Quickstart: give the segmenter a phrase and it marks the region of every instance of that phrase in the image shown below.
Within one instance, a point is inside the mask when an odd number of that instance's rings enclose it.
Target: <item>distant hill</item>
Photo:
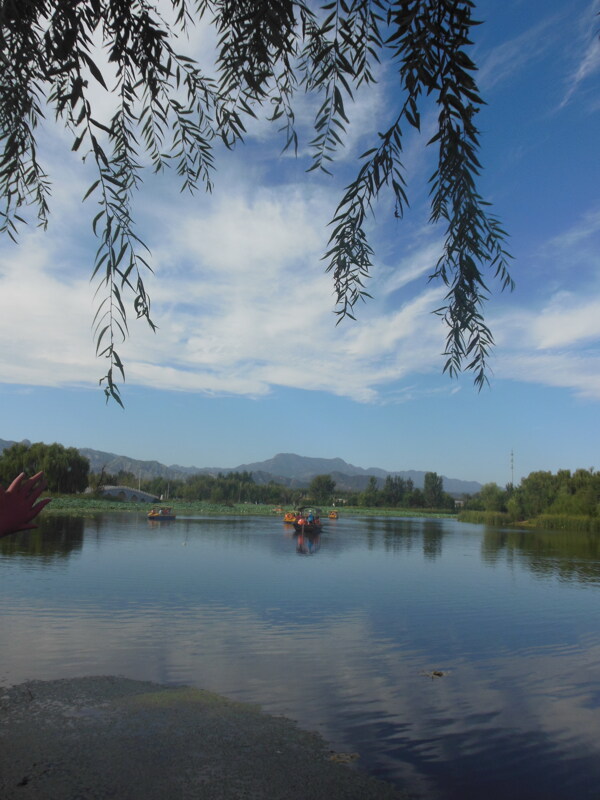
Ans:
[[[79,453],[89,459],[91,472],[98,473],[104,468],[107,473],[115,474],[121,470],[132,473],[143,480],[158,477],[174,479],[184,479],[195,474],[212,474],[249,471],[257,484],[265,484],[271,481],[295,488],[306,488],[316,475],[329,473],[339,489],[349,491],[361,491],[365,489],[371,477],[375,477],[380,488],[389,474],[412,480],[416,488],[423,488],[425,472],[412,470],[391,472],[375,467],[366,469],[352,465],[339,458],[313,458],[290,453],[281,453],[268,460],[224,468],[212,468],[185,467],[178,465],[165,465],[157,461],[146,461],[88,448],[79,448]],[[453,495],[476,494],[481,488],[481,483],[442,476],[445,491]],[[0,453],[15,442],[0,439]]]
[[[184,478],[199,472],[206,471],[195,467],[184,467],[176,465],[168,466],[153,460],[147,461],[134,459],[108,452],[94,450],[89,448],[79,448],[79,453],[90,460],[90,472],[99,473],[104,468],[107,473],[116,474],[121,470],[132,473],[142,479],[148,479],[156,477],[175,478]]]
[[[381,488],[386,477],[390,475],[412,480],[416,488],[423,488],[425,472],[412,470],[391,472],[375,467],[363,468],[352,465],[339,458],[330,459],[305,457],[289,453],[282,453],[262,462],[239,465],[233,471],[250,471],[254,476],[258,470],[276,476],[275,480],[283,484],[301,487],[307,486],[316,475],[329,473],[339,489],[363,491],[373,475]],[[443,476],[444,490],[453,495],[468,494],[476,494],[481,488],[482,484],[474,481],[467,481]]]
[[[0,439],[0,455],[3,451],[3,450],[17,443],[16,441],[9,441]],[[28,445],[32,443],[28,440],[22,440],[21,444],[22,443],[23,443]]]

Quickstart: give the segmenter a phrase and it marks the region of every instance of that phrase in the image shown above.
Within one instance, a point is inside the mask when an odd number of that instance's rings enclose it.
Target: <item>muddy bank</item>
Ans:
[[[114,677],[96,677],[71,680],[35,681],[0,690],[0,796],[5,800],[174,800],[306,800],[321,798],[328,800],[389,800],[406,797],[389,785],[368,776],[337,761],[319,736],[300,730],[292,721],[263,714],[258,707],[234,702],[214,694],[187,687],[171,687]]]

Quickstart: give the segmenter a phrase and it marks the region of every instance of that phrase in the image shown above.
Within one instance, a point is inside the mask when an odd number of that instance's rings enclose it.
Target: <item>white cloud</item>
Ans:
[[[158,275],[146,278],[159,331],[154,335],[143,322],[131,322],[131,336],[119,349],[125,363],[128,383],[216,395],[265,396],[274,386],[299,387],[345,396],[364,403],[403,402],[409,390],[401,384],[418,374],[439,373],[445,333],[430,312],[440,304],[444,289],[429,287],[423,279],[439,253],[439,241],[418,230],[407,256],[376,271],[369,289],[375,297],[358,309],[358,321],[335,325],[333,288],[320,259],[326,234],[322,225],[330,206],[331,192],[320,189],[310,192],[292,184],[267,187],[255,181],[254,173],[235,177],[228,171],[214,197],[172,201],[169,195],[153,194],[144,198],[144,218],[157,222],[145,231],[152,243]],[[95,384],[106,366],[95,359],[91,330],[94,291],[87,278],[90,265],[77,259],[86,251],[78,234],[87,212],[67,193],[60,197],[50,232],[29,232],[19,247],[8,246],[0,255],[0,335],[13,345],[1,358],[3,379],[8,383],[52,385]],[[565,387],[582,396],[600,398],[597,357],[575,351],[600,339],[600,291],[593,292],[588,282],[584,291],[561,288],[542,304],[521,308],[514,303],[508,313],[490,322],[497,341],[494,371],[496,377]],[[600,224],[599,215],[590,213],[575,227],[557,235],[545,249],[546,257],[557,259],[588,249]],[[401,289],[404,299],[399,307],[396,297]]]
[[[491,327],[494,332],[497,346],[494,355],[494,373],[496,378],[513,380],[553,387],[567,388],[577,396],[600,401],[600,291],[594,296],[577,295],[561,292],[553,296],[548,304],[534,308],[517,307],[504,315],[492,320]]]
[[[421,274],[430,257],[429,244],[414,248],[413,258],[399,264],[408,276],[397,278],[384,268],[373,280],[375,299],[360,310],[359,321],[335,325],[333,290],[321,259],[326,237],[323,223],[329,209],[330,194],[321,190],[310,193],[290,184],[269,188],[252,183],[252,177],[222,183],[216,197],[186,203],[158,195],[145,198],[145,216],[162,222],[159,229],[145,231],[157,244],[153,248],[159,274],[146,278],[159,331],[154,335],[143,322],[130,321],[131,337],[118,350],[125,363],[128,383],[211,394],[265,395],[275,385],[322,390],[364,402],[377,402],[381,388],[414,370],[421,372],[438,369],[442,335],[433,323],[429,312],[440,302],[436,292],[423,285],[423,292],[390,313],[383,310],[389,294]],[[95,360],[90,326],[93,314],[93,288],[87,281],[90,264],[81,265],[76,256],[85,251],[78,236],[87,210],[79,208],[74,218],[73,195],[66,195],[55,209],[58,224],[47,233],[31,232],[19,247],[3,253],[0,262],[0,333],[14,345],[2,364],[4,382],[49,385],[95,383],[106,365]],[[69,229],[61,208],[68,209]],[[27,317],[26,328],[18,323]]]
[[[3,380],[8,383],[40,383],[44,385],[56,386],[67,383],[79,383],[94,380],[94,364],[89,352],[93,350],[91,333],[92,309],[90,286],[87,279],[70,278],[65,282],[65,274],[59,275],[61,250],[51,238],[33,234],[25,237],[19,247],[8,248],[0,257],[0,335],[4,345],[0,357]]]
[[[548,349],[586,343],[600,339],[600,294],[596,297],[588,300],[577,298],[566,292],[560,292],[552,298],[551,302],[532,320],[531,329],[534,346],[540,349]]]
[[[600,400],[600,352],[596,351],[592,353],[554,352],[535,354],[524,352],[507,354],[498,359],[495,371],[497,377],[542,385],[570,389],[577,397],[594,400]]]
[[[269,393],[273,386],[301,386],[369,403],[410,396],[416,375],[440,373],[446,331],[430,314],[440,303],[444,291],[425,282],[440,253],[439,230],[403,222],[402,249],[373,222],[377,266],[367,289],[375,298],[358,307],[358,321],[335,325],[333,286],[321,260],[328,235],[326,224],[338,202],[338,182],[299,181],[289,161],[266,161],[260,141],[236,151],[220,164],[213,196],[181,199],[172,188],[177,179],[151,178],[136,200],[141,237],[151,245],[157,275],[146,277],[159,330],[153,335],[143,322],[130,321],[131,338],[120,348],[129,383],[183,391],[258,397]],[[91,324],[94,311],[93,288],[88,281],[96,242],[90,234],[91,202],[82,207],[80,201],[88,185],[86,171],[77,172],[75,153],[64,159],[56,139],[47,149],[57,181],[49,233],[28,232],[18,249],[6,244],[0,252],[0,335],[12,345],[0,358],[4,382],[35,385],[95,384],[105,365],[94,358]],[[567,387],[577,393],[600,398],[600,390],[590,368],[596,357],[577,348],[593,346],[600,337],[600,291],[593,275],[597,273],[600,212],[592,210],[575,226],[555,236],[540,253],[557,287],[549,297],[548,283],[537,287],[534,299],[514,294],[510,312],[489,322],[497,341],[495,376]],[[527,59],[537,58],[548,44],[546,34],[557,20],[546,20],[493,51],[483,65],[482,79],[490,85],[509,78]],[[354,149],[384,106],[384,86],[358,94],[348,152]],[[408,173],[424,171],[423,139],[410,136],[404,152]],[[424,115],[424,129],[435,123],[432,111]],[[204,30],[190,47],[203,43]],[[559,272],[569,267],[567,279]]]
[[[600,232],[600,212],[593,208],[581,216],[577,223],[555,235],[539,249],[538,257],[541,261],[541,275],[533,295],[520,300],[519,282],[509,310],[490,321],[497,345],[494,370],[496,377],[570,389],[577,396],[600,400],[600,296],[598,236]],[[552,276],[551,285],[545,276]]]

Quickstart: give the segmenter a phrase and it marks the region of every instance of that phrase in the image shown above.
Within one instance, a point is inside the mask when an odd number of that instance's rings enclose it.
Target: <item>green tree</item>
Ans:
[[[29,475],[35,474],[42,467],[37,467],[37,462],[34,462],[31,452],[31,444],[23,442],[17,443],[5,449],[0,457],[0,482],[8,486],[15,476],[23,472]]]
[[[533,472],[523,479],[518,487],[507,489],[508,500],[505,504],[512,520],[521,520],[532,519],[543,514],[594,517],[600,515],[600,473],[590,469],[577,469],[573,474],[568,470],[560,470],[555,474],[548,471],[539,471]]]
[[[160,476],[142,481],[142,490],[161,498],[166,499],[178,497],[183,484],[183,480],[168,478]]]
[[[442,495],[442,500],[440,508],[444,508],[450,510],[455,510],[456,506],[456,502],[454,496],[444,491]]]
[[[537,471],[529,474],[527,478],[523,479],[517,492],[518,496],[519,505],[524,518],[531,518],[547,511],[558,495],[559,485],[559,479],[549,471]]]
[[[22,471],[29,475],[34,474],[39,471],[44,471],[48,487],[51,492],[66,493],[74,493],[84,491],[88,485],[89,463],[88,459],[80,455],[76,448],[65,448],[59,444],[47,445],[41,442],[32,444],[24,443],[18,443],[6,449],[0,457],[0,481],[6,485],[18,474]]]
[[[596,473],[592,470],[579,469],[571,476],[570,471],[563,470],[558,472],[556,477],[559,485],[556,497],[549,509],[550,513],[575,515],[596,516],[600,510],[600,473]]]
[[[368,216],[381,192],[390,191],[397,219],[403,216],[408,200],[402,153],[404,131],[419,128],[422,106],[433,101],[437,109],[437,127],[428,143],[437,150],[437,163],[430,180],[431,222],[445,225],[445,246],[430,275],[447,286],[446,301],[437,312],[448,326],[444,370],[453,375],[463,368],[473,370],[477,386],[483,386],[492,336],[480,310],[487,295],[485,271],[498,278],[503,288],[511,285],[504,233],[477,190],[479,135],[474,118],[484,103],[475,80],[476,67],[468,53],[475,25],[472,0],[351,0],[318,6],[297,0],[171,0],[175,22],[169,27],[152,0],[6,0],[0,4],[0,62],[4,89],[0,94],[0,136],[3,152],[0,164],[1,229],[15,239],[25,206],[34,205],[40,225],[48,225],[50,182],[38,158],[36,137],[47,105],[70,135],[73,147],[95,168],[95,178],[84,196],[95,201],[92,226],[99,242],[93,269],[99,300],[95,321],[97,354],[108,361],[102,381],[106,395],[121,403],[117,379],[126,377],[117,347],[127,332],[126,296],[132,296],[134,312],[154,327],[144,280],[148,249],[135,233],[132,206],[146,162],[157,172],[174,162],[184,190],[211,189],[216,140],[231,148],[244,137],[244,120],[262,113],[282,130],[286,149],[299,149],[293,102],[296,94],[313,93],[318,99],[309,169],[329,173],[336,149],[343,143],[348,121],[346,107],[357,89],[375,83],[374,65],[386,60],[397,75],[397,105],[360,159],[357,175],[347,188],[332,219],[332,231],[325,259],[333,280],[339,318],[353,317],[357,302],[369,297],[365,285],[374,261],[366,230]],[[218,34],[214,76],[207,75],[195,61],[177,52],[176,37],[207,16]],[[93,100],[99,88],[112,93],[116,106],[111,118],[104,121]],[[96,47],[106,51],[114,74],[103,74],[97,63]]]
[[[424,494],[422,490],[418,488],[414,488],[408,496],[408,506],[412,508],[421,508],[425,507],[425,499]]]
[[[359,496],[359,502],[361,506],[368,507],[376,507],[380,505],[381,495],[378,488],[377,480],[374,476],[370,476],[367,487]]]
[[[129,470],[120,469],[114,476],[110,476],[114,482],[112,485],[129,487],[130,488],[137,488],[140,481],[140,477]]]
[[[440,508],[444,506],[443,477],[434,472],[426,472],[424,478],[424,483],[423,496],[426,507],[433,508]]]
[[[499,512],[506,510],[506,505],[507,499],[506,492],[498,486],[495,482],[491,482],[484,485],[478,494],[478,498],[481,504],[483,510]]]
[[[321,503],[330,503],[332,499],[335,490],[336,484],[329,474],[324,474],[320,475],[317,475],[311,480],[308,491],[309,496],[314,502]]]
[[[402,505],[407,489],[407,481],[398,476],[387,475],[381,493],[382,505],[389,507],[397,507]]]
[[[87,488],[89,471],[89,460],[79,454],[77,448],[65,448],[59,444],[53,444],[48,447],[44,459],[44,470],[49,489],[59,493],[74,493],[83,491]]]
[[[360,499],[360,493],[353,491],[349,491],[345,496],[346,505],[351,506],[361,506]]]

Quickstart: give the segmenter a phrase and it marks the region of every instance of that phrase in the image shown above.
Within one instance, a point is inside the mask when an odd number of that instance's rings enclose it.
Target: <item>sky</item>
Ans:
[[[107,367],[95,355],[92,322],[96,307],[91,276],[97,243],[91,230],[94,202],[81,202],[94,176],[50,115],[38,134],[40,153],[53,184],[50,223],[46,232],[31,224],[20,231],[18,242],[0,241],[0,437],[86,447],[173,465],[228,468],[268,459],[280,452],[343,460],[363,468],[434,471],[448,477],[503,484],[538,470],[600,468],[600,45],[600,0],[488,0],[474,4],[477,26],[470,54],[479,67],[477,82],[487,104],[478,115],[482,171],[478,188],[507,232],[515,291],[505,291],[492,279],[485,314],[495,340],[488,386],[478,392],[469,373],[454,380],[443,374],[445,331],[434,311],[444,298],[443,287],[427,279],[441,251],[443,232],[428,224],[427,183],[435,155],[425,145],[433,130],[434,111],[424,108],[421,135],[406,132],[404,159],[410,207],[402,220],[395,219],[389,196],[381,198],[368,225],[375,265],[367,289],[373,297],[357,308],[356,321],[337,322],[332,282],[324,270],[328,223],[365,150],[384,127],[398,98],[393,64],[380,65],[377,85],[355,95],[346,142],[333,163],[331,176],[307,171],[314,106],[303,96],[298,101],[299,155],[282,154],[282,133],[260,120],[249,125],[245,143],[231,152],[218,150],[213,193],[182,194],[174,170],[154,177],[149,170],[133,207],[138,233],[150,248],[153,273],[145,277],[157,333],[130,313],[129,338],[118,348],[127,372],[121,392],[125,408],[106,402],[98,382]],[[209,69],[213,53],[211,30],[201,27],[183,46]],[[92,97],[107,114],[111,102],[95,84]]]

